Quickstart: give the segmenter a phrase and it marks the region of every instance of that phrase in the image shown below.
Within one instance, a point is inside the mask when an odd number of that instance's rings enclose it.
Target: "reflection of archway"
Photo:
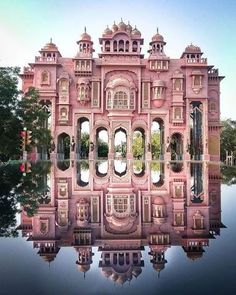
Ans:
[[[126,130],[121,127],[115,130],[114,142],[114,146],[115,158],[126,158],[127,152],[127,134]]]
[[[58,159],[61,160],[70,159],[70,136],[66,133],[62,133],[58,136],[57,145]]]
[[[164,121],[160,118],[156,118],[152,121],[151,134],[151,146],[152,158],[154,159],[158,159],[163,160],[164,156],[165,148],[164,141],[165,143],[164,136]]]
[[[83,118],[79,118],[77,124],[77,150],[78,158],[85,159],[87,159],[89,155],[89,149],[90,141],[89,143],[90,133],[90,129],[89,122],[88,118],[82,117]]]
[[[164,163],[156,162],[152,162],[151,165],[151,176],[152,182],[155,187],[161,187],[164,183]]]
[[[100,158],[107,158],[108,156],[108,132],[106,128],[104,127],[98,127],[96,131],[96,147],[97,157]]]
[[[108,161],[98,161],[100,162],[96,162],[95,165],[96,175],[99,177],[105,177],[107,175],[108,171]]]
[[[174,133],[173,135],[172,133],[170,144],[171,160],[182,160],[183,158],[183,139],[181,134],[179,133]]]
[[[145,157],[145,133],[144,129],[139,127],[140,128],[136,128],[133,133],[133,142],[132,147],[133,157],[137,159],[144,159]]]
[[[89,165],[88,161],[84,160],[84,161],[77,162],[77,183],[79,186],[84,187],[88,185],[89,183]]]
[[[201,157],[203,153],[203,146],[202,142],[203,132],[203,122],[202,124],[203,118],[202,119],[203,113],[203,106],[201,102],[197,101],[193,101],[190,105],[191,110],[190,111],[190,150],[191,158],[195,160],[201,160]]]

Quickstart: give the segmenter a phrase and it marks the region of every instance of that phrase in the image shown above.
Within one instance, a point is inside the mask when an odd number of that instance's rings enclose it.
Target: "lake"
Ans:
[[[232,167],[220,167],[217,163],[197,162],[159,162],[125,161],[121,159],[113,161],[75,161],[52,163],[44,162],[0,166],[0,294],[146,294],[236,294],[236,258],[235,254],[236,244],[236,169]]]

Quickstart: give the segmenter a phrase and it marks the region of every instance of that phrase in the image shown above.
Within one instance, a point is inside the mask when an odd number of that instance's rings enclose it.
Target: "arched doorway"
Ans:
[[[63,160],[70,159],[70,136],[66,133],[62,133],[58,136],[57,145],[58,160]]]
[[[133,157],[140,160],[141,159],[143,160],[145,157],[145,132],[143,128],[136,128],[133,133],[133,142],[132,147]]]
[[[109,149],[108,142],[108,132],[106,128],[105,127],[101,127],[96,130],[96,147],[97,157],[100,158],[108,158],[108,153]]]
[[[176,160],[183,160],[183,139],[181,134],[179,133],[174,133],[173,135],[172,133],[170,144],[171,160],[175,161]]]
[[[115,130],[114,143],[114,148],[115,158],[126,158],[127,152],[127,134],[125,129],[121,128]]]
[[[77,154],[79,159],[88,159],[89,155],[90,137],[90,127],[88,118],[83,117],[79,119],[78,118],[77,131]]]
[[[155,160],[159,159],[162,160],[164,159],[165,146],[164,141],[164,121],[160,118],[156,118],[152,121],[151,132],[151,145],[152,159]]]

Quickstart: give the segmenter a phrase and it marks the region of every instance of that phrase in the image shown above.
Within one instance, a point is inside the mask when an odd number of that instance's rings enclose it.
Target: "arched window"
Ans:
[[[105,50],[106,52],[110,52],[110,41],[106,40],[108,41],[105,41]]]
[[[117,41],[115,40],[113,44],[113,48],[114,52],[117,52]]]
[[[181,91],[182,90],[181,87],[182,89],[181,84],[181,79],[177,78],[174,80],[174,90],[177,91]]]
[[[129,41],[126,41],[125,46],[125,51],[128,52],[129,52]]]
[[[132,51],[135,52],[139,51],[138,50],[138,45],[137,41],[133,41],[132,47]]]
[[[124,42],[125,41],[121,40],[119,42],[119,52],[124,52]]]

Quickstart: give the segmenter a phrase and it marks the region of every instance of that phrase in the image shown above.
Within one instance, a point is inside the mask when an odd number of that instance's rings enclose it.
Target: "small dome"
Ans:
[[[192,44],[191,44],[185,48],[185,52],[188,53],[201,53],[201,51],[200,47],[196,46]]]
[[[135,36],[141,36],[141,32],[136,28],[136,25],[135,27],[132,31],[132,34]]]
[[[112,27],[112,28],[114,32],[118,31],[118,27],[115,23],[115,21]]]
[[[84,31],[84,32],[81,36],[81,40],[86,41],[91,41],[91,37],[88,33],[87,35],[86,28],[85,26]]]
[[[78,271],[82,272],[86,273],[85,272],[89,271],[90,267],[90,265],[88,264],[78,264]]]
[[[52,38],[51,37],[50,42],[47,43],[42,49],[42,50],[49,51],[58,51],[58,49],[56,45],[52,42]]]
[[[104,30],[103,35],[112,35],[113,33],[111,29],[107,26],[108,27]]]
[[[119,30],[122,31],[126,31],[126,25],[121,18],[121,21],[118,25]]]
[[[152,38],[152,42],[164,42],[164,40],[163,36],[159,34],[158,29],[157,27],[157,32]]]
[[[126,31],[130,33],[132,32],[132,27],[128,21],[128,25],[126,27]]]

